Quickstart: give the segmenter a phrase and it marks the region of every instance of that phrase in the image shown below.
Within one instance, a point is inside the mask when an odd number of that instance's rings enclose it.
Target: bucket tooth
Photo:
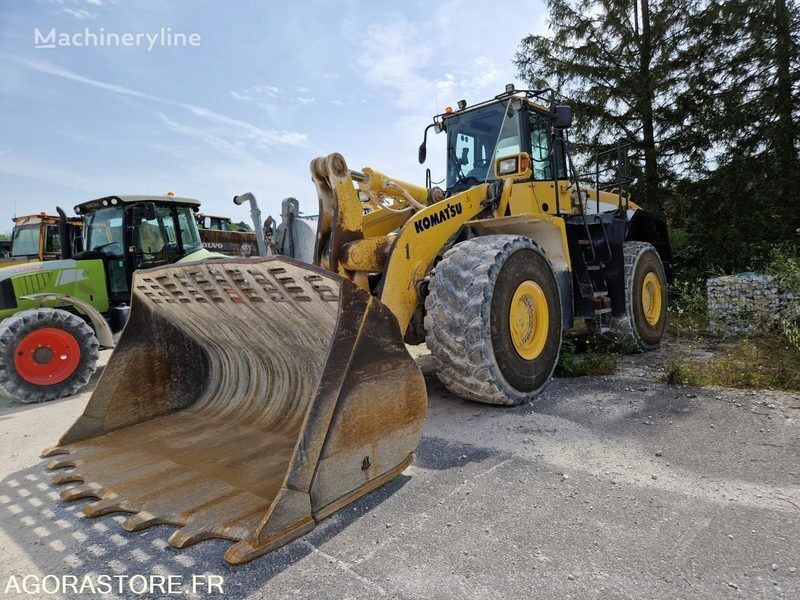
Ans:
[[[81,511],[86,517],[93,518],[117,512],[131,512],[119,498],[115,497],[111,498],[106,498],[87,505],[82,508]]]
[[[194,528],[190,526],[185,526],[173,532],[168,539],[168,543],[175,548],[184,548],[202,541],[219,537],[214,532],[200,528]]]
[[[45,457],[64,456],[51,460],[47,468],[77,468],[53,479],[55,483],[83,482],[62,495],[67,499],[94,497],[101,499],[83,508],[88,517],[119,511],[135,513],[122,523],[125,530],[135,531],[159,524],[179,525],[169,543],[180,548],[212,537],[234,541],[224,556],[231,563],[246,562],[311,531],[318,521],[397,476],[410,462],[425,420],[427,398],[423,376],[406,350],[397,320],[387,307],[343,277],[290,259],[274,257],[167,266],[135,273],[129,321],[83,413]]]
[[[69,451],[65,448],[57,446],[55,447],[48,448],[42,451],[40,455],[42,458],[46,458],[54,456],[59,455],[67,454]]]
[[[100,498],[97,486],[89,484],[87,485],[83,485],[77,486],[64,490],[60,493],[60,498],[65,501],[71,501],[88,498]]]
[[[46,468],[50,470],[54,470],[59,469],[71,467],[76,467],[76,461],[69,459],[53,459],[47,463]]]
[[[129,532],[140,531],[157,525],[168,524],[170,522],[162,517],[143,512],[139,512],[126,519],[122,524],[123,529]]]
[[[83,478],[78,472],[71,472],[57,473],[53,475],[51,480],[53,484],[58,485],[66,484],[67,483],[84,482]]]

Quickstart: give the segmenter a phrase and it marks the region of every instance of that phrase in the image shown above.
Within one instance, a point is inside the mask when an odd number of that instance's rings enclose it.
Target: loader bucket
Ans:
[[[427,399],[423,376],[405,348],[396,318],[383,304],[342,277],[290,259],[273,257],[173,266],[137,272],[134,278],[131,317],[85,410],[56,446],[42,456],[57,456],[46,466],[58,470],[53,483],[78,483],[62,492],[61,499],[96,498],[82,509],[88,518],[115,512],[133,513],[122,525],[130,532],[158,524],[178,525],[168,542],[178,548],[214,537],[235,542],[224,555],[229,563],[242,563],[270,551],[311,530],[318,521],[397,476],[410,464],[425,419]]]

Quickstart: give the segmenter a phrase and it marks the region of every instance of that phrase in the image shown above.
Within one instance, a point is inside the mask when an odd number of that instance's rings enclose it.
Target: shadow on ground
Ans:
[[[227,597],[244,597],[339,534],[357,519],[370,512],[402,488],[409,480],[410,476],[401,476],[323,521],[309,534],[273,552],[244,565],[230,566],[221,558],[231,543],[221,540],[205,541],[183,550],[173,549],[166,541],[176,527],[156,526],[137,533],[126,533],[120,523],[129,515],[119,514],[92,519],[84,518],[79,509],[90,501],[64,502],[59,499],[58,492],[62,487],[52,485],[42,464],[15,473],[0,481],[0,528],[22,549],[44,574],[97,575],[179,575],[186,586],[193,575],[214,574],[224,577],[224,592]],[[21,577],[29,573],[10,573]]]

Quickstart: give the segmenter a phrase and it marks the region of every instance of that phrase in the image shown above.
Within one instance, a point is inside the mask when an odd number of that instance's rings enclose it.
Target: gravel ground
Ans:
[[[428,383],[430,403],[427,426],[413,466],[393,482],[324,521],[307,536],[245,566],[229,567],[222,559],[227,542],[208,541],[179,552],[165,544],[173,528],[164,525],[130,535],[121,529],[119,515],[87,520],[78,514],[83,502],[60,503],[37,453],[54,442],[83,409],[89,393],[42,405],[0,407],[0,443],[4,459],[0,476],[0,595],[15,575],[180,575],[186,592],[193,575],[222,575],[225,597],[232,598],[730,598],[800,598],[800,395],[667,386],[656,381],[662,354],[625,359],[618,376],[554,380],[535,405],[507,409],[471,403],[448,394],[432,375],[430,356],[414,349]],[[201,591],[183,597],[214,597]]]

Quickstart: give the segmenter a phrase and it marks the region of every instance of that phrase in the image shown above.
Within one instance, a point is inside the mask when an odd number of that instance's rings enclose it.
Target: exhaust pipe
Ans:
[[[61,248],[61,259],[68,259],[72,258],[72,245],[70,237],[70,230],[65,212],[62,208],[57,206],[56,209],[59,216],[58,229]]]
[[[263,257],[267,257],[267,248],[261,222],[261,213],[255,197],[251,192],[240,195],[234,196],[233,202],[239,206],[245,202],[249,202],[251,209],[251,215],[257,240],[259,256]]]

